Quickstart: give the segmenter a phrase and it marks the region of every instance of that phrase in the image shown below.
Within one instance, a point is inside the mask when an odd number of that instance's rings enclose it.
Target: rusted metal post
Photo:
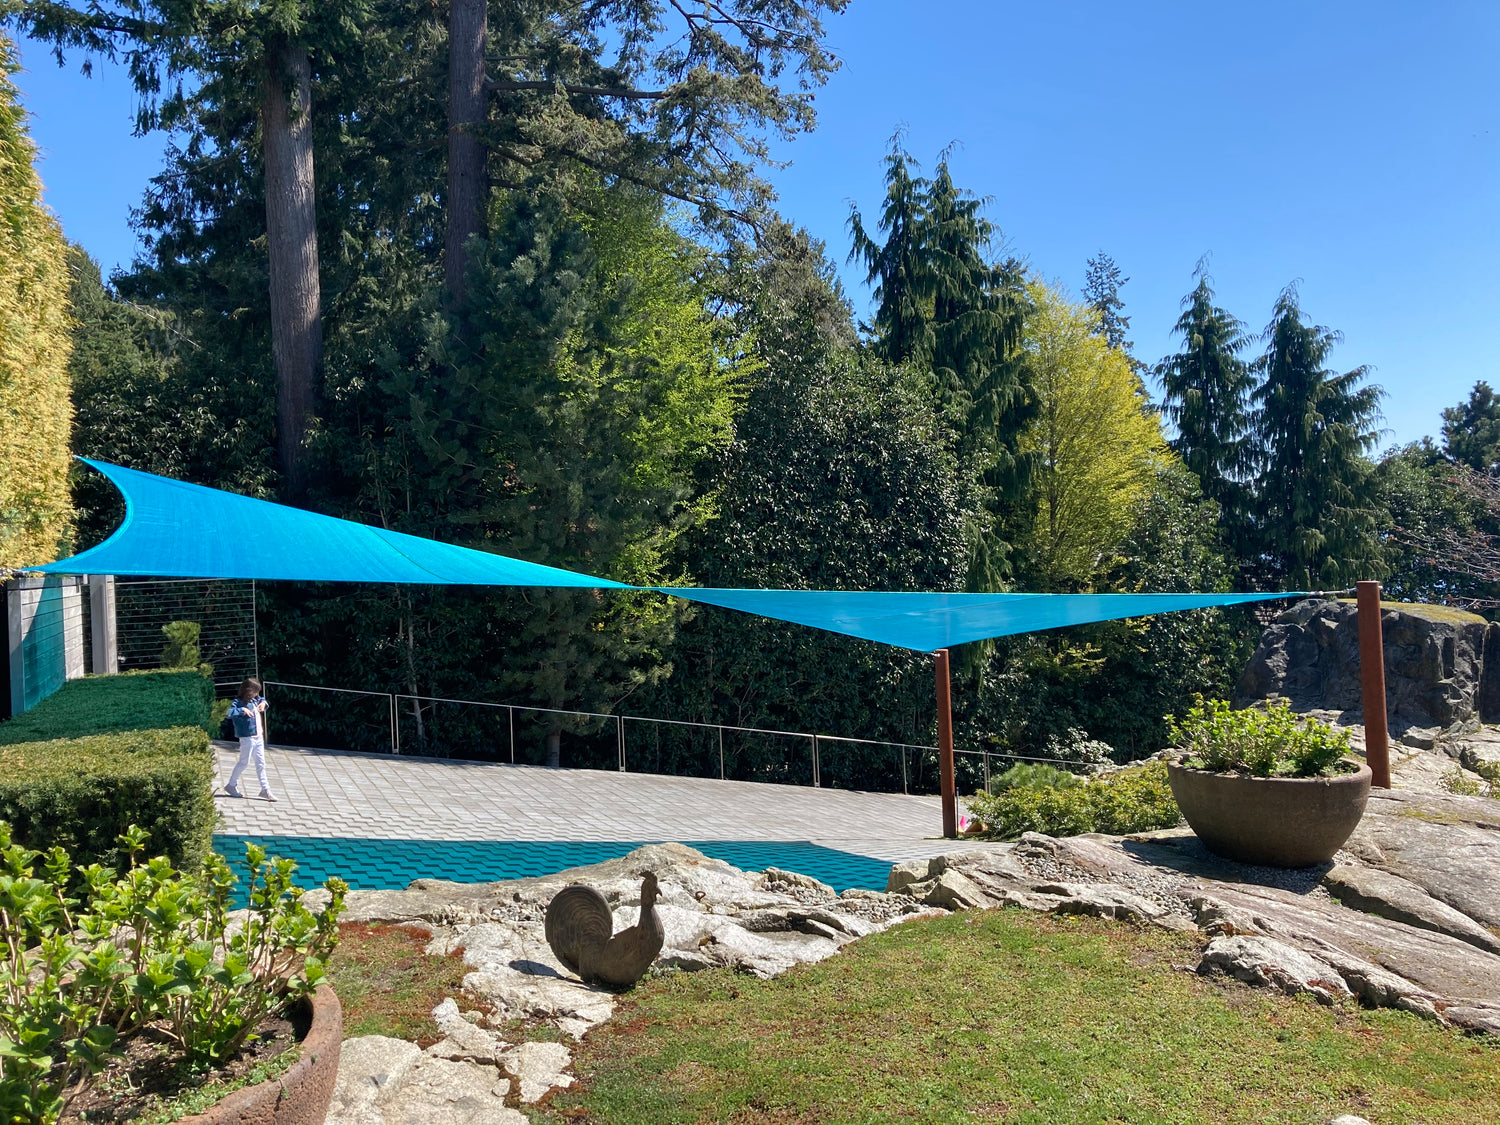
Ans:
[[[949,656],[946,648],[934,652],[936,676],[937,715],[943,831],[944,838],[957,838],[956,791],[951,706]]]
[[[1391,785],[1380,600],[1381,584],[1375,581],[1359,581],[1357,586],[1358,629],[1366,753],[1366,760],[1372,772],[1372,786],[1390,789]]]

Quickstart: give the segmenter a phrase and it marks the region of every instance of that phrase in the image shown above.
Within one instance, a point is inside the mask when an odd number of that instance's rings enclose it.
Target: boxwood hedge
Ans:
[[[0,725],[0,819],[11,824],[16,841],[39,851],[61,844],[80,866],[96,861],[113,866],[118,859],[117,837],[133,823],[150,833],[147,855],[167,854],[176,866],[195,869],[210,847],[215,818],[212,796],[213,761],[207,728],[213,697],[212,683],[195,671],[89,677],[71,682],[30,711]]]

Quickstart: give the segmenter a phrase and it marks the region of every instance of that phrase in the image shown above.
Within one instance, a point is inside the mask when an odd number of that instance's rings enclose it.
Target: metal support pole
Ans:
[[[936,674],[937,717],[943,830],[944,838],[957,838],[956,790],[951,707],[951,694],[948,650],[940,649],[933,654]]]
[[[617,715],[618,767],[619,772],[626,772],[625,741],[625,723],[623,715]]]
[[[507,706],[509,735],[510,759],[511,764],[515,763],[514,711],[513,707]]]
[[[89,575],[88,582],[90,597],[90,613],[92,644],[92,668],[95,675],[118,673],[118,647],[116,625],[115,578],[111,575]]]
[[[818,736],[814,733],[811,737],[812,743],[812,753],[813,787],[820,787],[821,782],[820,775],[819,750]]]
[[[722,725],[718,727],[718,743],[720,774],[720,779],[724,781],[725,777],[724,745],[723,742],[723,729]]]
[[[391,735],[392,754],[400,755],[399,730],[399,719],[397,703],[395,694],[388,695]]]
[[[903,786],[903,794],[909,794],[906,746],[902,746],[900,751],[901,755],[901,762]]]
[[[1391,788],[1380,598],[1381,586],[1377,581],[1359,581],[1357,585],[1358,631],[1365,736],[1366,760],[1371,770],[1373,787]]]

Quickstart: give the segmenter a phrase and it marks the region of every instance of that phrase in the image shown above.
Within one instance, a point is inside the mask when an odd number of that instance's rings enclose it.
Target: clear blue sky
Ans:
[[[1206,251],[1221,304],[1259,331],[1283,285],[1300,278],[1304,311],[1347,337],[1332,359],[1342,369],[1369,363],[1384,389],[1388,444],[1439,433],[1439,410],[1462,400],[1478,378],[1500,383],[1495,341],[1500,320],[1500,4],[1458,3],[1019,4],[1004,0],[854,0],[847,14],[830,20],[829,42],[846,63],[818,95],[819,129],[777,151],[792,165],[774,174],[785,214],[823,239],[842,262],[850,200],[872,218],[881,198],[881,158],[894,128],[905,127],[908,146],[929,168],[941,147],[959,141],[952,164],[957,182],[993,199],[989,214],[1032,268],[1077,290],[1088,256],[1107,250],[1131,279],[1123,291],[1137,355],[1150,363],[1173,348],[1170,331],[1197,260]],[[20,80],[42,149],[47,198],[71,236],[109,267],[129,260],[136,243],[127,218],[160,163],[161,140],[130,137],[131,93],[122,75],[98,67],[92,80],[56,68],[42,48],[27,45]],[[858,308],[868,306],[860,275],[850,266],[843,271]]]

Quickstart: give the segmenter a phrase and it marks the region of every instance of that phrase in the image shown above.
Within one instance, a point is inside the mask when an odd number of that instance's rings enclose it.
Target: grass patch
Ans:
[[[184,1117],[203,1113],[230,1094],[240,1089],[283,1076],[300,1057],[300,1048],[294,1047],[267,1061],[258,1063],[245,1074],[232,1080],[207,1084],[193,1089],[161,1102],[149,1112],[136,1119],[137,1125],[167,1125]]]
[[[1091,919],[1054,918],[1010,908],[912,923],[860,941],[830,960],[766,982],[718,970],[654,978],[624,999],[614,1019],[588,1036],[574,1059],[581,1086],[557,1093],[535,1120],[674,1125],[703,1122],[843,1122],[1178,1123],[1244,1121],[1321,1124],[1339,1113],[1355,1112],[1381,1122],[1469,1122],[1491,1118],[1500,1077],[1500,1049],[1401,1012],[1324,1007],[1173,968],[1197,960],[1197,938]]]
[[[425,1048],[442,1038],[430,1014],[446,996],[458,994],[465,972],[461,949],[441,958],[423,952],[431,936],[419,927],[380,924],[344,924],[340,925],[340,943],[328,962],[328,979],[342,1003],[345,1038],[377,1034],[412,1040]]]

